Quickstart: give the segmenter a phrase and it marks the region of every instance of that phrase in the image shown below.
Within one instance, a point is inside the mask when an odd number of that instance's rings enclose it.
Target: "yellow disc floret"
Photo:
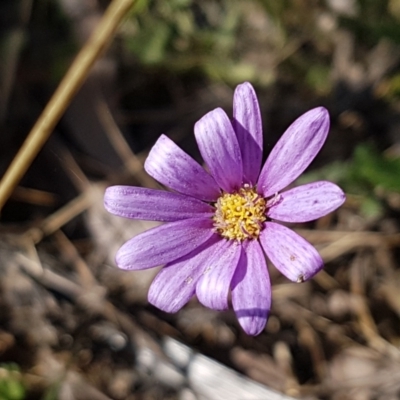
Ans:
[[[248,185],[244,185],[238,192],[232,193],[225,193],[220,196],[215,206],[216,210],[213,218],[216,231],[223,237],[232,240],[242,241],[248,239],[257,239],[259,235],[266,217],[265,215],[266,209],[266,200],[256,192],[256,190]]]

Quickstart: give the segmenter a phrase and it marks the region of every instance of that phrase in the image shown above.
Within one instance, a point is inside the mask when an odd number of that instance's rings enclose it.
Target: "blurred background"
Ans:
[[[0,400],[33,399],[272,399],[276,398],[390,400],[400,399],[400,68],[400,0],[137,0],[106,54],[95,65],[89,77],[3,209],[0,226]],[[256,338],[245,336],[231,311],[220,313],[205,309],[194,299],[176,315],[168,315],[147,304],[147,289],[156,271],[128,272],[118,271],[113,260],[116,250],[127,239],[155,224],[142,221],[129,221],[106,214],[101,203],[105,187],[114,183],[159,187],[143,170],[144,159],[157,138],[164,132],[196,159],[201,161],[193,136],[193,124],[212,108],[221,107],[231,116],[233,89],[244,81],[251,81],[258,95],[263,119],[265,156],[292,121],[309,109],[323,104],[331,114],[331,131],[324,148],[297,184],[325,178],[339,184],[349,197],[340,210],[315,222],[296,226],[298,232],[318,248],[327,265],[311,282],[291,284],[270,266],[273,289],[273,308],[265,331]],[[0,172],[2,176],[81,47],[83,46],[110,2],[106,0],[1,0],[0,9]]]

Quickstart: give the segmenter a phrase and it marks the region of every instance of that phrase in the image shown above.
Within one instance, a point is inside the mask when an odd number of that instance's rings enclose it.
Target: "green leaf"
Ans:
[[[12,363],[7,364],[0,364],[0,400],[21,400],[25,398],[25,388],[22,382],[22,378],[17,365]]]
[[[381,154],[370,145],[361,145],[357,147],[354,156],[354,173],[374,187],[381,187],[387,190],[392,191],[400,192],[400,158],[390,158]]]

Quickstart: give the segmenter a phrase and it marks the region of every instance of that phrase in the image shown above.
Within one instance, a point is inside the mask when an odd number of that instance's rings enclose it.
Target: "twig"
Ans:
[[[130,9],[133,4],[134,0],[113,0],[110,5],[99,24],[84,47],[78,55],[45,108],[9,167],[0,183],[0,211],[17,184],[27,170],[41,148],[48,138],[57,123],[88,75],[94,63],[104,51],[114,35],[121,21]]]
[[[96,283],[96,281],[89,267],[84,260],[80,256],[76,248],[73,244],[64,233],[60,229],[54,233],[54,237],[56,241],[60,248],[60,250],[66,261],[73,265],[79,277],[79,281],[82,287],[89,289]]]
[[[313,244],[328,244],[320,250],[320,253],[325,262],[329,262],[343,255],[361,248],[372,248],[377,249],[381,247],[398,247],[400,244],[400,234],[385,234],[378,232],[351,232],[307,230],[295,230],[302,236]]]
[[[332,242],[337,242],[340,240],[344,242],[351,241],[352,246],[369,247],[378,247],[384,245],[391,247],[395,247],[400,245],[400,233],[388,234],[371,231],[358,231],[356,232],[340,231],[296,229],[294,230],[313,244],[329,244]]]
[[[139,182],[145,184],[146,176],[143,172],[143,164],[133,152],[126,141],[114,119],[108,106],[104,99],[100,99],[97,101],[96,108],[97,114],[100,121],[104,128],[110,142],[120,157],[123,161],[126,168],[131,174],[137,176]],[[147,182],[151,180],[147,178]]]
[[[22,202],[34,205],[45,206],[50,207],[56,205],[57,201],[57,195],[46,191],[19,186],[15,188],[15,189],[12,195],[12,199],[16,201]]]
[[[52,234],[72,219],[84,211],[92,205],[94,200],[93,201],[92,191],[88,190],[83,193],[62,207],[42,221],[39,227],[32,227],[24,233],[24,237],[30,237],[34,243],[40,242],[44,236]]]
[[[58,148],[57,151],[60,155],[62,165],[65,171],[69,177],[71,181],[79,192],[83,192],[91,189],[91,183],[75,160],[68,148],[65,146],[58,144]]]

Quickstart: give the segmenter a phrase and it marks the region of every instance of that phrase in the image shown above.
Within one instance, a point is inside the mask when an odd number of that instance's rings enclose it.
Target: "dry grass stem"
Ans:
[[[37,243],[41,241],[43,237],[52,234],[72,219],[87,209],[93,202],[92,192],[88,190],[74,199],[63,207],[62,207],[41,222],[40,226],[31,228],[25,233],[25,237],[31,237],[34,243]]]
[[[89,267],[83,259],[79,254],[76,248],[73,244],[64,233],[59,229],[54,235],[57,243],[66,261],[70,263],[74,266],[77,273],[79,277],[79,280],[84,288],[90,288],[95,284],[95,279]]]
[[[51,207],[55,205],[57,201],[57,197],[55,194],[41,190],[29,188],[19,186],[15,188],[15,189],[12,195],[12,199],[16,201],[22,202],[34,205],[45,206]]]
[[[29,167],[41,148],[48,138],[55,126],[70,103],[73,97],[79,89],[87,77],[94,63],[104,51],[114,35],[121,21],[130,9],[134,0],[113,0],[99,24],[86,44],[75,59],[56,91],[48,103],[6,172],[0,184],[0,211],[18,183]]]
[[[139,183],[145,186],[151,185],[155,183],[143,172],[143,162],[133,153],[121,132],[107,104],[104,100],[100,99],[97,103],[97,114],[99,119],[102,124],[111,144],[114,148],[122,160],[127,171],[131,174],[135,176]]]

